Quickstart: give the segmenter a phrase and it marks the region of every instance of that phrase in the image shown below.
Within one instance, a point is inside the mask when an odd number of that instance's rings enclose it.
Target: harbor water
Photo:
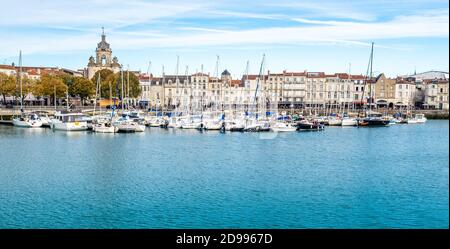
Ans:
[[[0,228],[449,228],[449,120],[431,120],[424,124],[374,128],[328,127],[323,132],[263,133],[227,133],[148,128],[145,133],[125,134],[98,134],[90,132],[60,132],[47,129],[29,129],[0,125]]]

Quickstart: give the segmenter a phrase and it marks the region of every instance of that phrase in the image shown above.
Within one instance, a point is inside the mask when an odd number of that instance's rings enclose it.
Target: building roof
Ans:
[[[209,76],[209,74],[201,73],[196,73],[194,74],[190,75],[192,76]]]
[[[225,76],[230,76],[231,75],[229,71],[226,69],[222,72],[222,74],[220,75]]]
[[[441,71],[437,71],[431,70],[433,71],[428,71],[420,73],[414,73],[416,74],[401,76],[404,77],[413,77],[417,79],[417,80],[434,79],[448,79],[449,77],[449,72]]]
[[[103,30],[101,37],[102,37],[101,43],[100,41],[97,46],[97,50],[110,50],[110,44],[106,42],[106,36]]]
[[[327,75],[323,72],[307,72],[306,74],[307,78],[325,78],[326,76]]]
[[[241,80],[231,80],[230,82],[230,86],[234,87],[235,86],[239,86],[237,87],[242,86],[244,85],[244,82]]]
[[[10,65],[0,65],[0,69],[6,69],[15,70],[15,67],[14,67]]]

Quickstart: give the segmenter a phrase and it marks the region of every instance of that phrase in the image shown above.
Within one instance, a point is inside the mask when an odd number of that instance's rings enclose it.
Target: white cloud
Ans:
[[[0,26],[14,27],[15,26],[71,26],[72,28],[83,27],[97,27],[101,24],[107,26],[116,28],[147,21],[157,19],[174,16],[201,8],[205,8],[206,4],[195,2],[166,1],[150,2],[139,0],[129,0],[125,1],[117,0],[92,0],[70,1],[54,1],[46,0],[38,1],[24,0],[19,2],[11,1],[2,4],[2,9],[7,10],[1,13],[0,20]]]
[[[449,18],[446,14],[441,16],[403,16],[390,21],[382,22],[361,23],[355,22],[335,22],[327,25],[300,27],[281,27],[232,31],[224,33],[214,32],[209,31],[202,34],[188,35],[183,35],[157,39],[151,39],[139,38],[129,39],[122,37],[118,37],[115,43],[123,48],[158,47],[187,47],[229,45],[264,44],[268,45],[275,44],[292,44],[304,42],[337,42],[358,44],[365,44],[363,42],[380,39],[391,39],[411,37],[448,37]]]
[[[291,27],[278,27],[243,30],[227,31],[211,29],[194,28],[184,27],[188,31],[199,31],[194,33],[186,32],[174,35],[169,35],[147,32],[111,32],[108,37],[114,49],[126,50],[131,49],[160,48],[192,48],[210,46],[237,46],[250,45],[269,46],[280,44],[322,43],[343,44],[362,46],[368,45],[371,40],[421,37],[448,37],[449,19],[448,15],[431,16],[426,14],[416,16],[401,16],[390,21],[380,22],[327,22],[304,19],[300,20],[305,23],[313,23],[318,25]],[[17,49],[23,49],[25,53],[38,53],[77,50],[93,50],[93,46],[99,39],[99,34],[91,34],[61,37],[56,35],[27,38],[23,36],[17,37],[8,37],[0,35],[3,42],[0,48],[0,54],[15,54]]]

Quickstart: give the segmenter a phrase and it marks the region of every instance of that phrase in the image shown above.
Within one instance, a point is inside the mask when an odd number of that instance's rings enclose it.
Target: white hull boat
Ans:
[[[137,123],[135,128],[135,132],[144,132],[146,127],[144,124]]]
[[[13,125],[17,127],[28,128],[38,128],[42,126],[42,122],[39,120],[30,120],[26,118],[24,119],[20,118],[16,118],[14,119],[13,120]]]
[[[88,129],[88,126],[86,121],[82,121],[80,122],[69,122],[65,123],[61,122],[52,122],[51,125],[52,129],[56,130],[67,131],[84,131]]]
[[[222,126],[222,122],[212,121],[208,121],[204,123],[204,126],[205,130],[221,130]]]
[[[342,121],[341,125],[344,126],[357,126],[357,120],[354,118],[343,118]]]
[[[334,119],[329,119],[328,121],[328,125],[331,126],[340,126],[342,125],[342,121],[341,119],[333,118]]]
[[[408,124],[413,124],[426,123],[427,119],[424,114],[416,114],[414,118],[410,119],[407,120]]]
[[[92,128],[93,132],[102,133],[114,133],[118,132],[118,127],[116,127],[108,123],[100,123],[98,124],[94,124]]]
[[[77,112],[59,112],[55,114],[55,118],[50,121],[50,127],[55,130],[68,131],[84,131],[88,129],[88,125],[87,121],[84,120],[84,114]]]
[[[293,132],[297,130],[297,127],[289,123],[282,122],[278,122],[269,128],[275,132]]]
[[[201,129],[203,127],[201,122],[194,122],[190,123],[185,123],[181,125],[181,128],[184,129]]]

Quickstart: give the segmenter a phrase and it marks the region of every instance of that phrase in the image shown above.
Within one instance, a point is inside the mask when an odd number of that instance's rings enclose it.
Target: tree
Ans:
[[[100,75],[101,87],[101,96],[104,98],[109,98],[115,96],[115,91],[114,74],[111,70],[105,69],[103,69],[96,72],[93,77],[92,81],[95,87],[97,85],[97,81]]]
[[[74,84],[75,78],[75,77],[69,74],[64,73],[59,75],[58,75],[63,81],[65,85],[69,87],[69,94],[71,95],[75,95],[75,94],[71,92],[72,85]]]
[[[0,93],[3,97],[3,103],[6,103],[6,96],[13,96],[16,92],[17,85],[16,84],[16,78],[13,76],[9,76],[3,73],[0,73]]]
[[[95,87],[92,81],[88,79],[86,79],[82,77],[73,77],[73,82],[71,86],[69,86],[69,92],[70,94],[75,96],[79,96],[83,104],[84,99],[93,96],[95,93]]]
[[[34,86],[32,91],[35,96],[50,97],[52,96],[55,97],[55,93],[57,98],[65,97],[66,96],[66,92],[68,88],[66,84],[65,85],[63,79],[59,76],[51,74],[45,74],[43,75],[42,75],[40,80],[38,80]]]
[[[122,95],[127,96],[129,92],[129,98],[135,98],[139,97],[141,93],[141,89],[139,81],[139,79],[134,73],[126,71],[124,71],[123,74],[123,87],[124,93]],[[117,73],[112,75],[111,75],[106,78],[107,84],[111,86],[112,90],[112,96],[121,96],[122,94],[122,77],[120,72]]]

